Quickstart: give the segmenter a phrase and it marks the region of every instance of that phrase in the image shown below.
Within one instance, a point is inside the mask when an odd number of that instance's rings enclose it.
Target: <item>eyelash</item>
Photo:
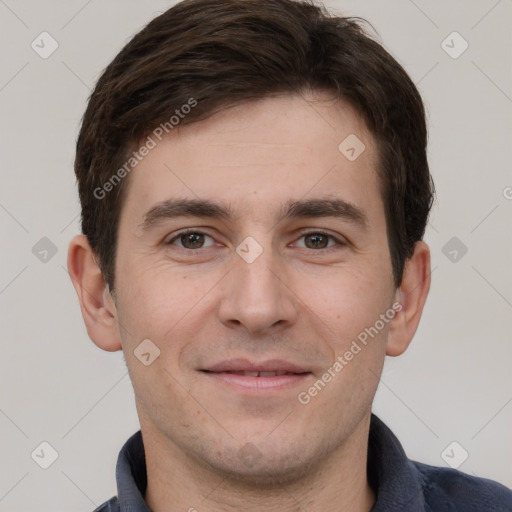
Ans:
[[[323,230],[319,229],[315,230],[304,229],[298,231],[299,239],[308,235],[312,235],[319,234],[327,237],[331,240],[335,240],[336,245],[329,247],[318,249],[312,249],[305,247],[302,249],[309,249],[313,251],[319,252],[320,250],[324,252],[337,249],[348,245],[348,243]],[[181,236],[188,234],[198,234],[207,236],[213,239],[211,235],[196,229],[191,228],[182,231],[178,233],[171,239],[165,245],[175,245],[172,243],[176,240],[180,239]],[[200,250],[205,248],[194,249],[190,249],[182,247],[176,246],[188,252],[196,252]]]

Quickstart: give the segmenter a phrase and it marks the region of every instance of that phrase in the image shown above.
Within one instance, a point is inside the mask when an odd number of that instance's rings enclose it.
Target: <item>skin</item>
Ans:
[[[378,156],[374,140],[350,105],[311,92],[304,96],[282,95],[248,103],[219,112],[203,121],[175,129],[144,158],[129,177],[129,188],[120,217],[115,295],[109,293],[84,235],[77,235],[69,245],[68,268],[77,292],[88,333],[95,344],[107,351],[123,350],[133,385],[146,453],[148,477],[146,501],[154,512],[194,510],[203,511],[369,511],[376,498],[366,479],[367,440],[372,403],[386,355],[397,356],[406,349],[417,328],[430,285],[430,256],[427,244],[417,241],[413,256],[407,261],[401,287],[394,287],[383,205],[376,172]],[[267,395],[249,395],[206,376],[200,369],[234,356],[259,361],[277,358],[300,364],[311,372],[300,385]],[[166,219],[146,233],[139,227],[147,210],[160,201],[170,198],[211,199],[230,205],[236,217],[232,219],[185,217]],[[313,198],[340,198],[360,208],[368,218],[367,230],[342,217],[281,219],[278,210],[286,201]],[[374,324],[397,301],[402,308],[306,406],[297,400],[298,393],[309,389],[364,330]],[[337,148],[349,134],[355,134],[367,147],[352,163]],[[142,364],[133,353],[143,339],[151,339],[161,354],[149,367]],[[248,235],[254,238],[264,251],[254,262],[248,264],[235,250]],[[207,235],[198,249],[185,248],[177,232],[189,227]],[[318,249],[300,229],[312,235],[321,230],[335,237]],[[254,458],[247,462],[247,449]]]

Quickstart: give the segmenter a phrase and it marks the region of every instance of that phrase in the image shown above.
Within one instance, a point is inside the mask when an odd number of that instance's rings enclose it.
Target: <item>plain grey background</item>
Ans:
[[[127,438],[139,428],[132,388],[121,354],[103,352],[89,340],[66,268],[67,246],[72,236],[79,232],[79,207],[73,170],[74,144],[88,95],[100,73],[131,36],[173,3],[160,0],[66,0],[56,1],[0,0],[0,43],[2,62],[0,73],[1,172],[0,205],[1,236],[0,297],[2,353],[0,360],[0,511],[90,511],[116,493],[114,469],[118,453]],[[385,47],[402,63],[422,92],[428,112],[430,135],[429,158],[438,193],[425,239],[432,249],[432,286],[420,327],[407,353],[396,359],[388,358],[373,409],[394,430],[411,458],[436,465],[453,465],[470,474],[489,477],[512,488],[512,379],[511,375],[512,241],[511,1],[358,0],[324,2],[339,13],[362,16],[372,23]],[[40,466],[51,461],[52,449],[40,443],[48,442],[59,457],[45,470]]]

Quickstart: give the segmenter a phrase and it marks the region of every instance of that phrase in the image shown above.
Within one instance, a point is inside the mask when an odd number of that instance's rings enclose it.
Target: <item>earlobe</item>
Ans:
[[[117,322],[117,313],[114,300],[97,264],[92,250],[85,235],[77,235],[70,242],[68,252],[68,270],[79,299],[82,315],[90,338],[97,346],[107,351],[116,351],[122,349]]]
[[[431,278],[430,261],[430,251],[428,245],[422,241],[418,241],[415,245],[414,253],[406,262],[401,284],[395,295],[396,302],[400,304],[401,308],[390,323],[386,351],[386,355],[397,356],[403,353],[407,348],[417,329],[430,287]]]

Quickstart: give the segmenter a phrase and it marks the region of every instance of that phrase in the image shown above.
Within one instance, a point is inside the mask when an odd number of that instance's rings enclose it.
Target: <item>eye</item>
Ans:
[[[167,242],[168,245],[177,245],[181,248],[191,250],[195,249],[199,249],[213,245],[215,244],[212,237],[202,232],[189,230],[180,233]],[[205,238],[211,239],[213,243],[205,246]]]
[[[304,247],[310,249],[329,249],[336,245],[343,246],[347,245],[343,241],[337,238],[332,235],[322,231],[311,231],[302,233],[299,239],[304,239],[304,246],[299,245],[299,247]]]

